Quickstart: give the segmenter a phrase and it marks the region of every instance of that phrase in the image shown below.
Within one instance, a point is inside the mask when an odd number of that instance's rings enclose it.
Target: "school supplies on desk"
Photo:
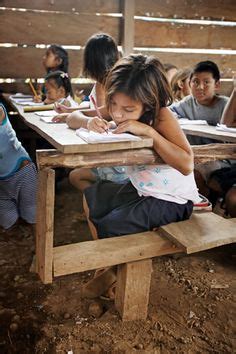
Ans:
[[[58,114],[55,110],[51,110],[53,111],[42,111],[36,112],[34,113],[38,116],[40,116],[40,120],[41,120],[46,123],[50,123],[57,124],[57,123],[52,121],[52,118]]]
[[[236,133],[236,127],[227,127],[227,126],[223,124],[219,124],[219,122],[216,127],[216,130],[228,132]]]
[[[179,124],[182,125],[208,125],[207,121],[205,120],[190,120],[186,118],[181,118],[179,119],[178,120]]]
[[[37,93],[32,83],[31,79],[30,78],[29,82],[28,82],[34,96],[36,97],[37,95]]]
[[[41,111],[54,110],[54,104],[44,105],[45,104],[38,106],[39,105],[35,106],[25,106],[24,108],[24,112],[32,112]]]
[[[88,131],[87,129],[81,128],[76,130],[76,134],[81,138],[88,143],[92,144],[101,143],[121,142],[124,141],[137,141],[141,140],[141,138],[128,133],[114,134],[111,129],[107,132],[102,133],[98,133],[93,131]]]
[[[104,122],[106,122],[107,125],[107,123],[103,118],[99,110],[96,102],[93,96],[91,94],[90,96],[91,100],[95,108],[97,114],[100,119],[104,120]],[[107,134],[108,132],[108,128],[104,131],[106,131]]]

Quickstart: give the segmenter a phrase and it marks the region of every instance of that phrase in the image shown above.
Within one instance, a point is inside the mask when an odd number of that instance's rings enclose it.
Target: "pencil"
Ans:
[[[37,93],[32,83],[32,82],[30,78],[29,83],[30,87],[34,96],[36,97],[37,95]]]
[[[91,100],[95,108],[96,112],[98,116],[98,117],[104,121],[105,121],[102,116],[99,110],[96,102],[93,96],[91,94],[90,96]],[[105,129],[105,130],[108,135],[108,129]]]

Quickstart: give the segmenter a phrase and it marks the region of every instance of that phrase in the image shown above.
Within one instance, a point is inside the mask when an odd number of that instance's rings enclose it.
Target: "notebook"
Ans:
[[[223,124],[219,124],[218,122],[216,129],[217,130],[229,132],[236,133],[236,127],[227,127],[227,126]]]
[[[128,133],[114,134],[113,134],[112,130],[109,130],[108,133],[104,132],[105,133],[99,133],[92,131],[88,131],[87,129],[81,128],[76,130],[76,134],[81,138],[88,143],[92,144],[99,143],[121,142],[124,141],[139,141],[142,139],[141,138]]]
[[[206,120],[190,120],[185,118],[181,118],[179,119],[178,120],[179,124],[182,125],[206,125],[208,124]]]

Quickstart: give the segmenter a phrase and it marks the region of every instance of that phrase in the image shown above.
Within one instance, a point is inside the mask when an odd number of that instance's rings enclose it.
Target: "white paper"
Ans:
[[[141,138],[128,133],[117,134],[113,134],[111,130],[108,131],[108,133],[104,132],[105,133],[98,133],[91,131],[86,130],[88,129],[81,128],[76,130],[77,135],[88,143],[94,144],[97,143],[108,143],[112,142],[131,141],[137,141],[141,140]]]
[[[181,118],[179,119],[178,120],[179,124],[182,125],[208,125],[207,121],[205,120],[190,120],[186,118]]]
[[[220,124],[218,123],[216,128],[217,130],[229,132],[236,133],[236,128],[232,127],[227,127],[226,125],[222,124]]]
[[[51,110],[49,111],[39,111],[33,112],[37,115],[43,117],[53,117],[57,115],[58,114],[55,110]]]

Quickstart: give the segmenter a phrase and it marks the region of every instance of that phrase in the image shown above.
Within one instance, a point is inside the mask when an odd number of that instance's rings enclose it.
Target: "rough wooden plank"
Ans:
[[[146,260],[124,264],[118,266],[117,281],[116,290],[115,305],[122,318],[123,321],[138,320],[145,320],[147,317],[149,298],[150,285],[151,281],[152,267],[152,259],[146,259]]]
[[[5,7],[12,8],[10,7],[17,8],[32,9],[54,11],[59,11],[74,12],[76,11],[86,13],[93,13],[97,12],[104,13],[112,13],[112,12],[116,13],[120,11],[120,5],[118,0],[87,0],[86,2],[82,1],[74,0],[58,0],[54,1],[50,0],[30,0],[32,1],[26,0],[1,0],[0,4]]]
[[[57,276],[107,267],[115,265],[154,257],[166,254],[181,252],[182,248],[177,248],[166,238],[162,237],[156,232],[147,232],[143,233],[112,238],[89,241],[68,245],[56,247],[53,251],[54,255],[54,275]]]
[[[178,2],[175,0],[161,1],[163,0],[136,0],[136,15],[143,15],[147,14],[150,16],[164,17],[171,18],[188,18],[199,19],[206,18],[204,19],[232,20],[236,21],[236,4],[234,0],[208,0],[206,3],[202,0],[179,0]]]
[[[52,272],[53,250],[53,243],[54,221],[54,197],[55,199],[54,191],[55,171],[51,169],[47,169],[39,171],[39,184],[38,188],[37,211],[36,236],[36,265],[37,271],[43,283],[52,283]]]
[[[208,60],[214,61],[218,65],[221,72],[221,77],[232,77],[236,71],[236,56],[228,54],[221,55],[223,54],[191,53],[181,53],[167,52],[163,49],[164,50],[160,52],[150,51],[146,51],[141,48],[135,51],[136,52],[145,54],[149,55],[153,55],[159,58],[162,63],[171,63],[175,64],[179,68],[188,67],[192,67],[197,63],[201,61]]]
[[[45,70],[42,63],[42,58],[45,53],[46,49],[41,49],[33,47],[21,48],[23,47],[14,47],[6,48],[2,47],[0,50],[1,61],[0,72],[0,78],[15,78],[13,79],[22,78],[20,79],[28,78],[44,78],[46,74]],[[83,50],[68,50],[69,62],[69,72],[71,77],[76,78],[80,76],[82,69],[82,64]]]
[[[75,13],[68,14],[62,13],[28,12],[30,11],[22,12],[7,10],[0,10],[0,24],[1,42],[11,43],[32,44],[52,44],[52,39],[54,43],[65,45],[84,45],[88,38],[93,34],[99,32],[106,32],[113,36],[118,43],[118,36],[120,19],[115,17],[106,16],[86,15]]]
[[[165,237],[167,237],[177,245],[183,247],[188,254],[205,250],[227,244],[234,243],[236,242],[236,234],[235,223],[230,219],[226,219],[209,211],[208,213],[193,213],[190,219],[185,221],[170,224],[162,227],[157,231]]]
[[[185,134],[190,135],[205,137],[210,138],[224,142],[236,143],[236,133],[221,131],[215,129],[217,128],[213,126],[203,125],[196,125],[192,124],[194,125],[183,125],[182,128],[185,133]]]
[[[176,48],[195,48],[218,49],[236,49],[235,33],[236,27],[227,27],[225,26],[192,24],[167,23],[163,23],[152,21],[135,20],[135,47],[162,47],[167,48],[171,47]]]
[[[123,51],[124,55],[128,55],[133,52],[134,42],[134,20],[135,4],[135,0],[124,0],[123,19],[123,41],[122,47],[123,45]]]
[[[143,148],[135,150],[126,150],[117,152],[115,151],[105,151],[102,153],[75,154],[63,154],[56,150],[45,150],[37,151],[38,164],[42,167],[65,167],[69,168],[82,167],[110,166],[140,164],[149,164],[164,163],[157,154],[156,154],[152,148]],[[192,146],[194,154],[194,163],[201,163],[209,161],[228,159],[236,159],[236,144],[208,144],[210,145]]]

